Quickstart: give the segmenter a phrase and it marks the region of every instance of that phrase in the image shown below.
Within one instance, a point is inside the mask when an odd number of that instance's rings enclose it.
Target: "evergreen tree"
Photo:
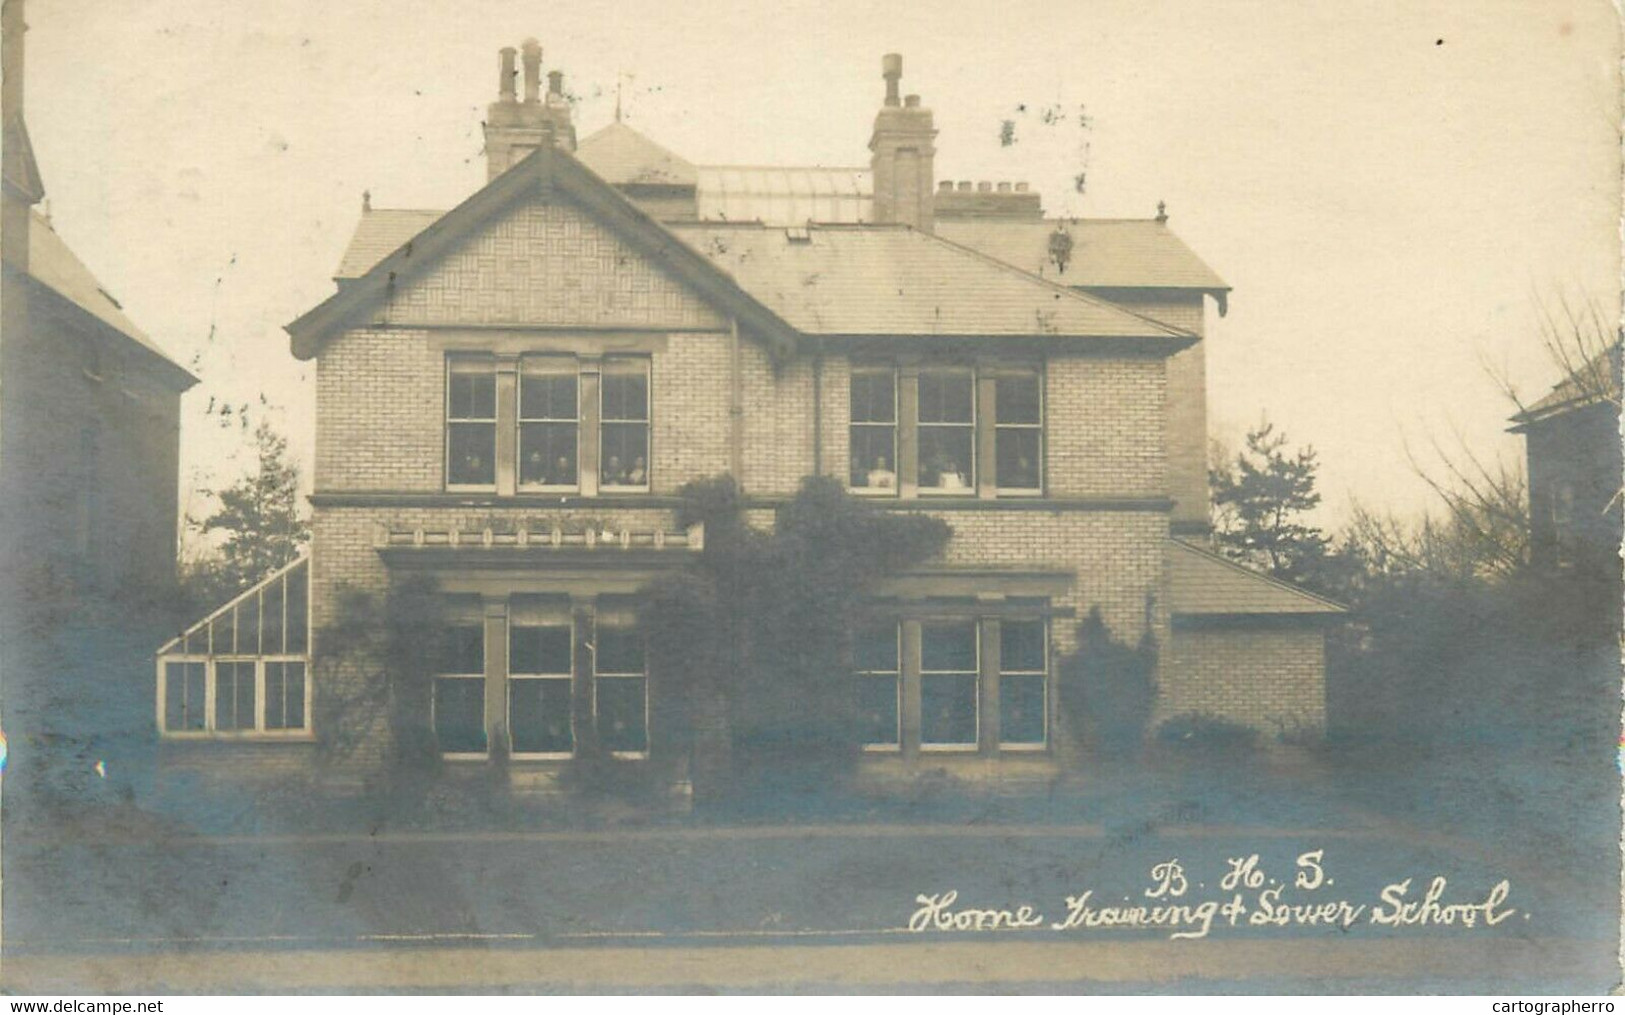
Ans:
[[[300,511],[298,498],[299,470],[289,456],[288,441],[264,421],[253,431],[257,458],[256,469],[216,495],[219,507],[200,524],[203,535],[223,534],[218,547],[189,566],[182,580],[192,608],[207,608],[248,587],[254,582],[297,559],[310,537],[308,526]]]
[[[1318,466],[1316,453],[1311,446],[1290,450],[1286,434],[1276,432],[1272,424],[1264,423],[1247,434],[1245,449],[1230,461],[1214,464],[1209,475],[1214,511],[1214,535],[1220,553],[1285,581],[1318,588],[1330,583],[1334,561],[1330,538],[1318,527],[1305,521],[1304,515],[1319,505],[1321,498],[1315,488]]]

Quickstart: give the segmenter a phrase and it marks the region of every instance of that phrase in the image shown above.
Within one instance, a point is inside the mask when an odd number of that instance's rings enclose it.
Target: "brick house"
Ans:
[[[1530,515],[1531,562],[1541,570],[1607,579],[1608,585],[1617,584],[1622,520],[1620,496],[1622,477],[1620,434],[1621,348],[1618,343],[1577,367],[1552,390],[1513,417],[1512,431],[1525,437]]]
[[[128,753],[151,753],[149,664],[151,645],[163,631],[175,584],[180,395],[197,381],[137,325],[39,210],[47,192],[24,117],[24,24],[22,0],[4,3],[3,198],[0,202],[0,568],[0,671],[3,676],[6,726],[24,785],[57,762],[88,774],[98,758],[120,773]]]
[[[954,530],[943,559],[888,581],[874,627],[859,633],[856,663],[867,772],[879,778],[939,770],[998,779],[1051,775],[1079,745],[1058,712],[1057,659],[1075,648],[1075,620],[1097,607],[1113,635],[1132,643],[1149,630],[1159,644],[1160,715],[1204,711],[1267,729],[1324,725],[1323,622],[1339,608],[1226,563],[1207,551],[1203,335],[1206,301],[1223,306],[1229,289],[1158,218],[1144,221],[1050,221],[1025,185],[934,184],[935,126],[917,96],[900,97],[901,58],[888,55],[867,167],[696,166],[618,121],[578,143],[558,71],[542,82],[540,47],[526,43],[521,98],[512,49],[503,50],[498,95],[485,124],[489,182],[452,211],[383,210],[366,203],[329,298],[288,326],[294,355],[317,362],[317,435],[312,554],[167,646],[158,664],[160,730],[177,764],[213,765],[228,740],[266,772],[306,763],[319,736],[318,694],[344,695],[362,676],[320,643],[346,588],[380,592],[403,574],[431,574],[444,598],[448,649],[435,665],[432,720],[440,750],[459,767],[503,756],[515,780],[544,785],[576,751],[586,724],[615,755],[660,760],[659,688],[632,623],[631,595],[703,547],[705,532],[673,527],[678,488],[693,480],[731,473],[761,527],[807,475],[832,475],[881,509],[938,515]],[[381,717],[348,762],[358,774],[382,765],[389,735]]]

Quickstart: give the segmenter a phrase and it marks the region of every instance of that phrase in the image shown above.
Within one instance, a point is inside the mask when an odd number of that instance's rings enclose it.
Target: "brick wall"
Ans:
[[[1160,673],[1161,690],[1155,722],[1184,712],[1202,712],[1255,727],[1269,736],[1301,728],[1325,728],[1324,634],[1318,627],[1286,628],[1241,627],[1218,629],[1176,629]]]
[[[437,490],[443,487],[444,354],[429,348],[427,332],[419,330],[354,329],[332,339],[317,358],[317,407],[315,485],[316,490]]]
[[[653,262],[565,200],[531,202],[488,223],[455,252],[401,282],[377,311],[376,320],[399,324],[528,324],[687,328],[724,326],[723,318]]]
[[[1053,358],[1046,367],[1046,467],[1049,493],[1058,497],[1128,497],[1165,496],[1168,488],[1163,429],[1165,369],[1162,359]]]

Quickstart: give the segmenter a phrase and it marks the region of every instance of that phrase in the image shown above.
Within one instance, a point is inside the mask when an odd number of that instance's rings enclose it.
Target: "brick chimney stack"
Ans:
[[[874,220],[881,223],[903,223],[925,232],[934,231],[934,120],[930,110],[921,106],[918,94],[900,98],[902,56],[894,53],[883,56],[883,77],[886,83],[885,103],[876,115],[870,145],[874,200]]]
[[[484,128],[490,181],[544,144],[557,144],[571,151],[575,150],[576,140],[571,107],[562,95],[562,74],[556,70],[549,75],[551,87],[544,102],[541,93],[541,70],[542,48],[535,39],[526,39],[519,49],[504,46],[499,53],[499,99],[490,105]],[[516,90],[516,55],[521,58],[524,80],[524,96],[521,102]]]

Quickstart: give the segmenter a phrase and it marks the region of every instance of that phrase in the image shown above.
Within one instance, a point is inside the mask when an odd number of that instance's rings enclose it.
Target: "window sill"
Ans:
[[[305,730],[284,731],[274,730],[264,731],[253,730],[249,731],[160,731],[159,737],[162,742],[219,743],[315,743],[317,738],[313,732]]]
[[[531,485],[521,484],[516,487],[517,494],[544,495],[578,495],[580,490],[579,485],[561,486]]]
[[[869,754],[892,755],[900,754],[901,748],[899,744],[865,744],[862,748],[863,753]]]
[[[860,487],[847,487],[847,493],[853,496],[875,498],[896,498],[900,493],[896,488]]]
[[[600,485],[600,493],[608,495],[647,495],[651,488],[647,485],[639,486],[620,486]]]
[[[608,752],[610,757],[619,760],[647,760],[649,757],[649,752],[646,750],[642,751],[612,751]]]
[[[1044,496],[1043,490],[1034,488],[995,488],[994,492],[995,498],[1040,498]]]
[[[444,489],[446,493],[467,494],[496,494],[497,488],[495,484],[483,485],[476,484],[470,485],[446,483]]]
[[[455,753],[442,753],[441,757],[444,761],[458,763],[485,762],[491,759],[488,752],[475,753],[471,752],[457,752]]]
[[[522,753],[516,752],[510,754],[510,759],[515,762],[563,762],[575,760],[576,755],[572,752],[550,753]]]
[[[974,498],[977,492],[975,487],[957,488],[945,488],[934,487],[930,488],[920,487],[917,491],[919,497],[925,498],[930,497],[947,497]]]
[[[1049,747],[1047,743],[1001,743],[998,749],[1000,753],[1027,754],[1038,754],[1047,753]]]
[[[978,744],[971,743],[963,744],[925,744],[921,743],[920,749],[922,753],[941,754],[977,754],[980,749]]]

